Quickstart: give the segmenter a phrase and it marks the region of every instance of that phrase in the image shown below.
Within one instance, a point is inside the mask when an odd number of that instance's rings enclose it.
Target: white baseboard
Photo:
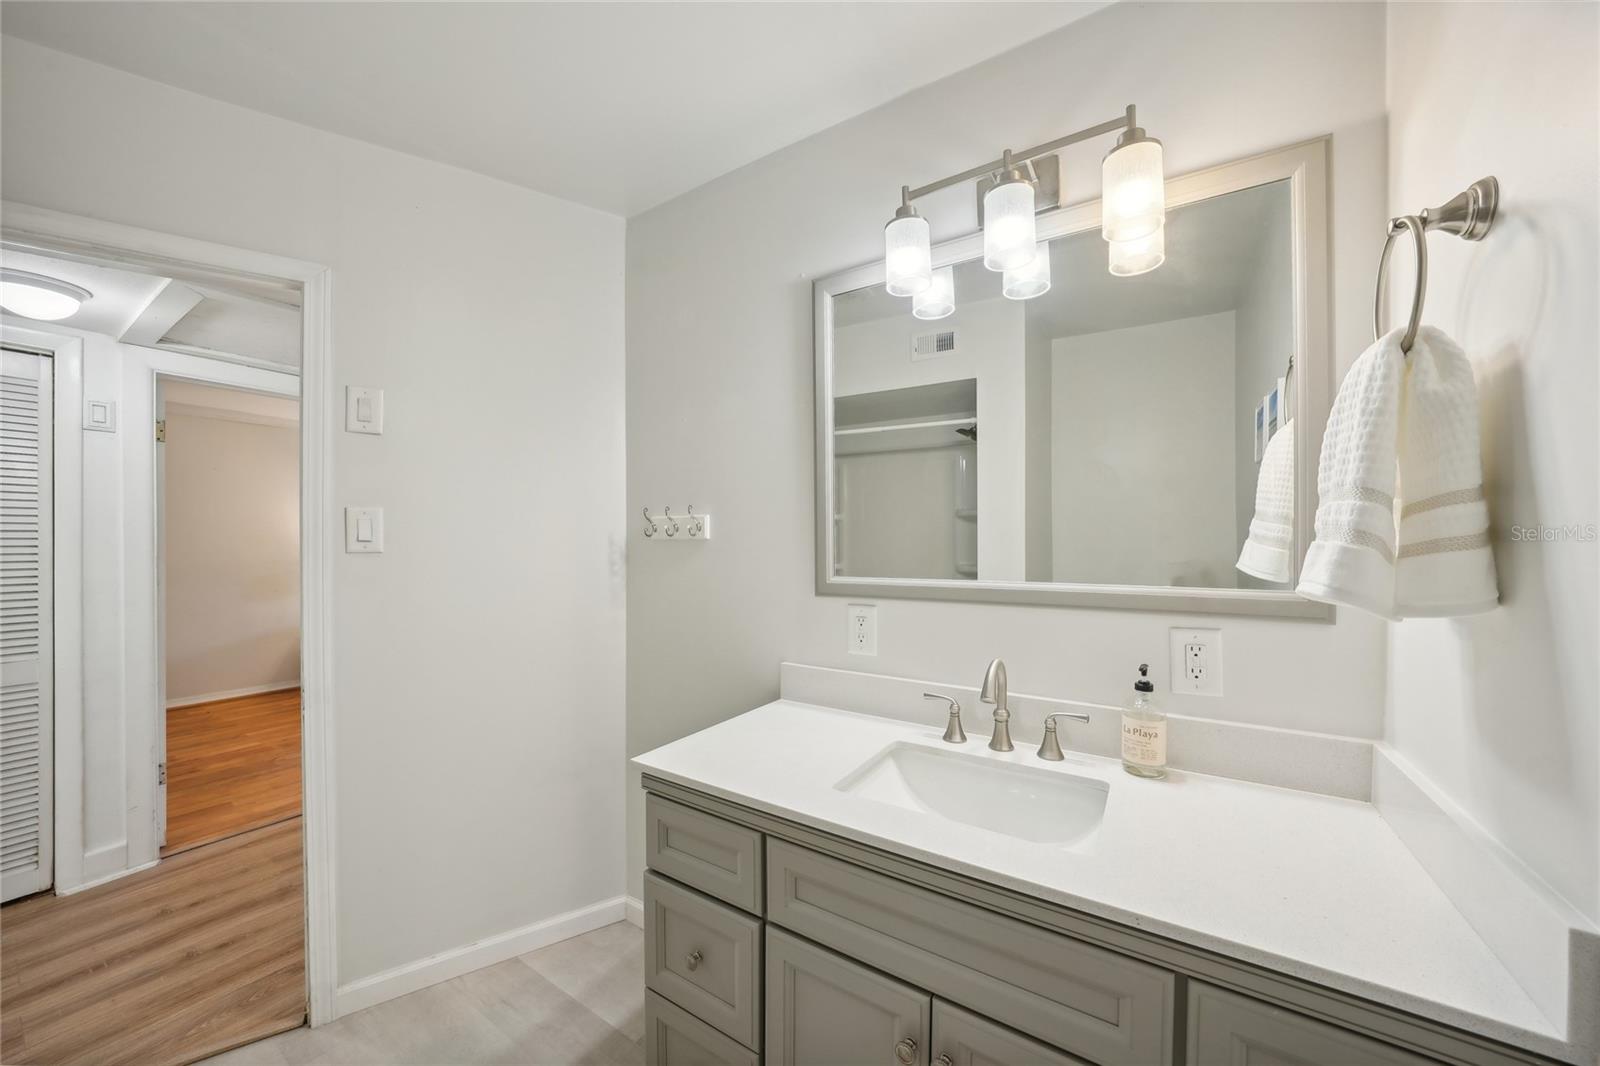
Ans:
[[[151,861],[126,869],[120,869],[109,872],[77,884],[64,887],[58,884],[55,888],[55,895],[60,896],[70,896],[115,881],[135,873],[155,867],[160,860]],[[126,849],[119,846],[117,850],[125,856]]]
[[[643,905],[641,899],[631,896],[625,896],[626,920],[638,928],[643,928]]]
[[[335,993],[334,1017],[340,1017],[435,984],[622,920],[627,911],[627,897],[618,896],[371,975],[338,987]]]
[[[297,680],[268,684],[174,699],[167,702],[167,709],[175,709],[199,704],[299,688],[301,683]]]

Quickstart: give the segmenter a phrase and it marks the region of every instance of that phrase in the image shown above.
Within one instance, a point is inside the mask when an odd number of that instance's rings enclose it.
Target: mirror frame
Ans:
[[[897,598],[1271,617],[1332,622],[1334,607],[1302,598],[1291,590],[1269,590],[940,579],[837,577],[833,574],[834,408],[832,392],[833,296],[885,282],[882,260],[829,275],[814,282],[815,436],[815,592],[820,595],[866,598]],[[1167,205],[1174,208],[1284,179],[1290,183],[1295,352],[1294,397],[1298,421],[1295,472],[1295,577],[1313,536],[1318,458],[1332,394],[1330,295],[1330,245],[1328,237],[1328,137],[1324,137],[1166,180]],[[1100,200],[1042,212],[1037,219],[1038,239],[1049,240],[1099,228]],[[932,250],[934,268],[982,257],[982,232],[935,244]]]

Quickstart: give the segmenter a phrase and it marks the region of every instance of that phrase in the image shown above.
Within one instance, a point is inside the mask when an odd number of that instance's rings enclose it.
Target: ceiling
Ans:
[[[300,293],[246,278],[226,278],[187,271],[182,279],[70,256],[0,245],[0,265],[74,284],[91,294],[75,314],[54,324],[109,336],[118,341],[291,369],[300,366]]]
[[[1105,2],[997,3],[284,3],[7,0],[0,12],[0,31],[244,107],[475,171],[624,216],[636,214],[796,141],[1023,43],[1105,6]]]

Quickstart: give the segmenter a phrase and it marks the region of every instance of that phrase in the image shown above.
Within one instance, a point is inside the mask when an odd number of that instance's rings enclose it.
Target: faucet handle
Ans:
[[[1059,717],[1069,718],[1085,723],[1090,722],[1090,717],[1087,713],[1062,711],[1053,713],[1045,717],[1044,735],[1037,753],[1039,758],[1050,761],[1064,761],[1064,755],[1059,743],[1057,727],[1055,719]]]
[[[961,707],[958,701],[946,695],[924,691],[923,698],[928,699],[944,700],[949,706],[949,717],[943,738],[944,742],[958,744],[965,743],[967,739],[960,719]]]

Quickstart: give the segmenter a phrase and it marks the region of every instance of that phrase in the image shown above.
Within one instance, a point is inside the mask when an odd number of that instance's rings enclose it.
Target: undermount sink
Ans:
[[[913,811],[926,813],[1030,842],[1057,845],[1081,845],[1091,837],[1101,824],[1109,788],[1105,782],[1064,772],[1016,765],[985,757],[941,750],[899,741],[885,748],[834,786],[839,791]]]

